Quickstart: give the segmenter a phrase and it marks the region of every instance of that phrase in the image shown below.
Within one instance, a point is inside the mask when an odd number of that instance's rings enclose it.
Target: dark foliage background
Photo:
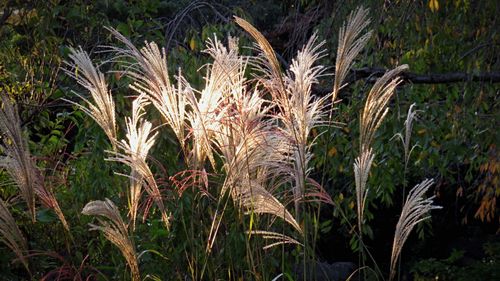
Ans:
[[[411,73],[422,76],[456,73],[464,74],[466,79],[440,83],[412,83],[410,78],[398,90],[390,105],[391,109],[374,146],[378,160],[370,178],[370,186],[375,187],[368,200],[366,234],[369,238],[366,242],[380,268],[388,269],[393,232],[402,205],[401,188],[414,186],[424,178],[434,178],[436,182],[433,190],[442,209],[432,213],[432,219],[420,225],[403,250],[402,280],[473,280],[493,280],[499,277],[500,242],[498,238],[500,213],[496,203],[500,195],[499,116],[499,81],[494,78],[500,71],[500,5],[495,1],[452,0],[410,1],[328,1],[324,0],[270,1],[163,1],[159,0],[73,1],[4,0],[0,4],[0,90],[16,101],[31,151],[44,171],[46,180],[54,190],[72,230],[72,238],[64,231],[54,214],[43,208],[38,209],[38,223],[32,224],[23,212],[24,205],[16,203],[16,189],[5,172],[0,171],[0,197],[12,203],[12,212],[22,230],[28,236],[33,279],[55,280],[56,270],[63,268],[83,278],[127,279],[126,264],[118,250],[97,233],[88,231],[87,223],[92,219],[79,213],[87,202],[106,197],[124,201],[126,179],[113,175],[114,171],[124,171],[124,167],[104,160],[109,145],[105,135],[95,122],[61,98],[75,100],[71,90],[82,91],[60,70],[71,46],[82,46],[96,62],[108,60],[110,54],[99,52],[100,46],[115,43],[105,26],[113,27],[139,45],[147,39],[167,48],[170,70],[181,67],[186,78],[196,86],[204,83],[198,69],[209,60],[203,51],[205,41],[215,33],[219,39],[229,34],[240,36],[243,45],[250,46],[252,41],[233,21],[233,15],[248,19],[266,36],[276,51],[282,64],[286,66],[315,31],[325,43],[329,53],[321,62],[334,70],[338,29],[351,11],[362,4],[371,9],[373,36],[354,69],[369,69],[364,77],[352,75],[350,84],[341,94],[335,115],[338,127],[324,129],[314,149],[314,177],[334,199],[336,207],[321,207],[319,234],[315,249],[317,260],[330,263],[342,261],[358,262],[357,241],[348,222],[354,222],[356,216],[352,166],[357,153],[358,115],[365,94],[371,83],[370,70],[391,68],[404,63],[409,64]],[[185,279],[189,266],[185,260],[185,247],[203,252],[204,245],[192,245],[181,231],[173,234],[166,232],[159,221],[152,220],[140,227],[134,235],[139,251],[150,250],[141,261],[141,272],[164,279]],[[208,278],[231,279],[226,272],[247,278],[242,251],[238,245],[244,238],[235,234],[227,237],[227,251],[210,261],[213,273]],[[181,161],[174,135],[162,134],[151,154],[160,165],[155,166],[155,174],[165,181],[178,170]],[[405,174],[403,146],[393,135],[403,131],[407,110],[413,102],[422,113],[414,128],[413,142],[417,144]],[[0,243],[0,280],[24,280],[30,278],[20,264],[10,262],[16,257]],[[126,115],[130,108],[128,80],[110,72],[109,79],[119,114]],[[261,276],[251,275],[255,279],[272,279],[282,260],[270,259]],[[332,87],[330,76],[324,78],[314,92],[319,96]],[[468,78],[483,73],[485,78],[475,82]],[[187,218],[191,216],[189,208],[177,210]],[[180,199],[187,207],[192,197],[186,196]],[[105,64],[103,70],[113,70],[114,64]]]

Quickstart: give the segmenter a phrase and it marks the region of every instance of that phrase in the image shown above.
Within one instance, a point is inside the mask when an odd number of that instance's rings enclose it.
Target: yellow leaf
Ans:
[[[339,201],[343,201],[344,198],[343,193],[340,193],[339,196]]]
[[[352,209],[354,208],[354,201],[351,201],[349,205],[349,208]]]
[[[337,149],[334,147],[332,147],[328,152],[328,156],[331,157],[335,156],[337,153]]]
[[[430,0],[428,5],[431,11],[433,12],[437,12],[439,9],[439,4],[438,0]]]
[[[189,45],[191,50],[194,50],[196,47],[196,43],[194,39],[194,38],[195,37],[191,38]]]
[[[432,140],[430,144],[432,144],[430,145],[436,148],[439,148],[440,146],[440,144],[433,140],[433,142]]]

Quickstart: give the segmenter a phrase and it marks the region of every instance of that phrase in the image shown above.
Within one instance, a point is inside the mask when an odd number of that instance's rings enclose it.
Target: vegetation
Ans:
[[[498,8],[494,1],[400,1],[393,3],[332,3],[328,1],[163,1],[159,0],[109,1],[11,1],[0,4],[0,145],[0,280],[391,280],[492,280],[498,278],[498,237],[500,217],[495,200],[500,196],[497,140],[500,37],[496,29]]]

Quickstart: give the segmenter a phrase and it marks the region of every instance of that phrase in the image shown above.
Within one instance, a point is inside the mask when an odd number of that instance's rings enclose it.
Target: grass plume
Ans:
[[[367,182],[372,163],[374,159],[374,155],[371,148],[363,150],[359,156],[355,159],[354,168],[355,177],[356,197],[357,206],[358,224],[358,229],[361,231],[364,215],[365,204],[368,194]]]
[[[386,73],[375,82],[366,99],[364,107],[360,115],[360,153],[356,159],[354,164],[355,180],[358,221],[358,229],[361,241],[362,239],[362,227],[364,220],[364,211],[368,193],[367,182],[374,156],[371,146],[376,132],[388,112],[388,104],[390,99],[394,93],[397,86],[402,80],[398,75],[403,71],[407,69],[407,65],[401,65]]]
[[[144,186],[147,193],[151,196],[161,212],[163,222],[169,229],[169,221],[159,188],[149,167],[146,161],[149,151],[155,142],[158,132],[152,133],[152,124],[143,118],[145,113],[144,108],[149,102],[145,99],[144,95],[141,95],[133,101],[131,117],[126,118],[126,125],[127,129],[126,140],[122,140],[118,143],[118,147],[124,152],[114,151],[107,151],[112,155],[106,160],[120,162],[130,167],[131,171],[130,178],[131,178],[129,199],[130,209],[130,214],[133,226],[135,226],[135,220],[141,192],[141,186]]]
[[[28,251],[27,242],[24,236],[18,227],[15,221],[7,207],[5,202],[0,198],[0,242],[2,242],[6,245],[11,249],[29,272],[28,262],[24,255]]]
[[[440,209],[440,206],[433,205],[434,196],[428,198],[424,198],[425,194],[433,183],[433,179],[427,179],[414,187],[409,193],[399,218],[396,228],[392,250],[390,268],[390,275],[389,280],[391,280],[395,277],[397,261],[401,253],[402,248],[408,237],[415,226],[422,221],[428,219],[430,216],[425,216],[431,209]]]
[[[124,222],[120,214],[118,209],[111,200],[105,198],[105,202],[100,200],[88,202],[82,211],[83,215],[101,216],[106,218],[108,220],[104,220],[98,217],[99,225],[90,224],[90,230],[97,230],[102,232],[109,241],[119,248],[130,267],[132,280],[137,281],[141,280],[137,258],[134,245],[127,231],[127,226]]]
[[[1,96],[2,104],[0,110],[0,129],[4,143],[0,147],[5,155],[0,158],[0,167],[5,168],[9,174],[16,183],[19,188],[22,197],[28,207],[28,211],[33,222],[36,220],[35,203],[35,188],[34,186],[39,179],[32,159],[28,152],[27,142],[23,137],[21,129],[21,122],[16,108],[12,103],[7,95],[3,94]]]
[[[85,105],[81,105],[78,103],[68,100],[67,101],[75,105],[98,123],[98,125],[102,128],[109,139],[114,149],[116,144],[117,137],[115,111],[115,105],[111,93],[108,89],[108,85],[103,74],[94,66],[88,54],[80,48],[76,49],[70,47],[70,54],[69,56],[72,62],[64,62],[71,68],[64,71],[73,78],[82,86],[90,92],[93,102],[76,93],[77,96],[84,101]]]
[[[254,235],[258,235],[262,236],[263,239],[276,240],[278,240],[277,241],[267,245],[263,247],[264,250],[269,249],[276,246],[286,244],[291,244],[302,245],[301,243],[294,239],[288,236],[279,233],[267,231],[253,230],[248,232],[249,234]]]
[[[360,150],[368,149],[372,144],[376,131],[381,124],[388,111],[388,103],[396,88],[403,80],[397,76],[402,72],[408,69],[408,65],[401,65],[387,72],[375,82],[368,95],[366,100],[365,105],[360,117]]]
[[[264,73],[267,73],[269,77],[278,81],[280,86],[284,88],[283,78],[282,75],[281,68],[273,48],[265,37],[255,27],[245,20],[236,16],[235,17],[235,22],[253,37],[256,41],[263,55],[267,62],[265,65],[266,67]]]
[[[346,22],[342,26],[339,31],[338,47],[335,68],[335,76],[332,93],[332,103],[335,103],[339,91],[344,85],[344,81],[353,65],[354,60],[365,46],[371,37],[372,34],[371,30],[362,35],[361,34],[364,29],[369,25],[371,21],[368,15],[369,10],[359,6],[355,11],[351,12]]]
[[[189,87],[185,87],[184,79],[179,71],[177,88],[170,81],[167,63],[167,56],[163,47],[161,50],[155,42],[145,42],[145,46],[140,49],[136,48],[128,39],[113,28],[107,28],[119,41],[125,44],[126,48],[122,48],[111,46],[106,47],[116,54],[115,60],[125,57],[131,58],[135,62],[126,64],[126,72],[135,82],[129,86],[137,92],[144,95],[160,113],[167,124],[171,127],[184,151],[185,145],[186,92],[190,91]]]
[[[247,63],[246,59],[239,56],[236,41],[229,40],[229,48],[225,48],[218,40],[209,41],[207,51],[214,58],[214,62],[210,66],[211,79],[217,79],[221,97],[220,116],[217,125],[212,125],[213,143],[213,147],[222,160],[226,178],[222,187],[219,198],[223,198],[228,191],[233,199],[245,213],[268,214],[281,218],[292,226],[301,234],[302,230],[294,218],[285,207],[272,193],[267,186],[268,181],[273,173],[272,168],[280,156],[277,147],[282,139],[281,134],[274,125],[274,121],[268,118],[270,106],[261,96],[259,90],[248,91],[244,75]],[[210,251],[212,245],[219,226],[222,213],[216,215],[211,228],[207,250]]]
[[[405,124],[405,133],[404,138],[401,133],[397,133],[395,136],[399,137],[402,143],[404,148],[404,152],[405,170],[407,169],[411,152],[412,152],[416,145],[415,145],[410,148],[410,144],[411,136],[413,125],[413,121],[417,119],[417,114],[420,110],[413,110],[416,105],[414,102],[413,104],[411,104],[408,110],[407,117],[404,124]]]
[[[229,48],[226,48],[216,37],[214,41],[208,40],[207,47],[204,52],[210,55],[214,59],[213,63],[207,65],[207,73],[205,77],[205,85],[198,98],[192,92],[188,96],[188,103],[191,109],[187,115],[191,129],[191,138],[193,143],[193,147],[191,153],[191,166],[199,170],[207,158],[210,162],[213,168],[215,168],[215,162],[212,144],[215,140],[217,132],[221,132],[221,122],[226,116],[228,108],[227,102],[233,94],[238,95],[242,90],[244,81],[243,76],[245,64],[242,59],[238,55],[237,43],[230,44]]]
[[[309,162],[312,156],[311,149],[315,140],[310,141],[311,130],[324,123],[323,118],[325,115],[325,107],[328,96],[318,98],[312,95],[312,86],[318,82],[318,78],[324,73],[324,66],[314,64],[326,54],[323,49],[324,41],[317,44],[317,36],[313,35],[308,42],[292,61],[289,71],[285,77],[285,83],[287,92],[286,96],[281,96],[276,101],[282,113],[278,117],[283,124],[282,131],[290,141],[292,153],[293,164],[292,172],[294,185],[292,190],[294,195],[295,207],[298,216],[300,212],[299,202],[303,199],[310,171]]]
[[[20,189],[21,196],[28,206],[28,212],[33,222],[36,220],[35,203],[35,195],[41,200],[42,205],[53,210],[56,214],[66,230],[69,231],[69,226],[52,191],[45,186],[43,176],[34,161],[30,154],[27,143],[23,137],[21,129],[21,122],[16,108],[7,96],[3,94],[1,95],[2,105],[0,109],[0,131],[4,139],[3,143],[0,147],[5,155],[0,157],[0,167],[4,167]]]

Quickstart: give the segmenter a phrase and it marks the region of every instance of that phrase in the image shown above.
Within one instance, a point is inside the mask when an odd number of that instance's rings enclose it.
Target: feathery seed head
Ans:
[[[370,23],[371,21],[368,15],[369,10],[359,6],[355,11],[351,12],[347,20],[340,29],[335,69],[335,76],[332,94],[332,103],[335,102],[339,91],[344,85],[344,81],[353,64],[354,60],[365,46],[368,41],[371,37],[372,31],[369,31],[362,36],[361,33]]]
[[[7,207],[6,203],[0,198],[0,242],[2,242],[10,248],[20,260],[29,273],[28,261],[23,254],[27,253],[27,242],[24,236],[18,227],[15,221]]]
[[[369,148],[373,141],[376,131],[381,124],[388,111],[387,105],[388,105],[390,99],[394,93],[396,88],[402,81],[398,75],[402,72],[408,69],[408,65],[401,65],[386,73],[376,81],[369,93],[366,100],[365,105],[360,117],[360,150],[362,151]]]
[[[106,198],[104,202],[99,200],[88,202],[82,211],[83,215],[101,216],[106,218],[107,220],[99,219],[98,217],[99,225],[89,224],[91,226],[90,230],[97,230],[102,232],[109,241],[119,248],[127,262],[131,270],[132,280],[135,281],[140,281],[140,276],[138,263],[134,245],[128,233],[126,224],[124,222],[116,205],[110,200]]]
[[[390,267],[390,274],[389,281],[394,278],[396,271],[396,265],[403,246],[414,227],[420,222],[429,218],[429,216],[425,216],[430,210],[443,208],[439,206],[433,205],[434,196],[428,198],[424,198],[425,194],[433,183],[434,183],[432,179],[426,179],[412,189],[408,195],[397,224],[393,243]]]
[[[75,105],[96,121],[106,134],[114,147],[116,142],[116,130],[115,105],[111,93],[108,89],[108,85],[103,74],[95,67],[87,53],[80,48],[76,49],[71,48],[69,57],[73,62],[65,62],[71,69],[64,69],[68,76],[73,78],[82,86],[90,92],[93,102],[90,101],[77,93],[76,95],[83,100],[86,106],[77,103],[69,100],[65,100]]]

